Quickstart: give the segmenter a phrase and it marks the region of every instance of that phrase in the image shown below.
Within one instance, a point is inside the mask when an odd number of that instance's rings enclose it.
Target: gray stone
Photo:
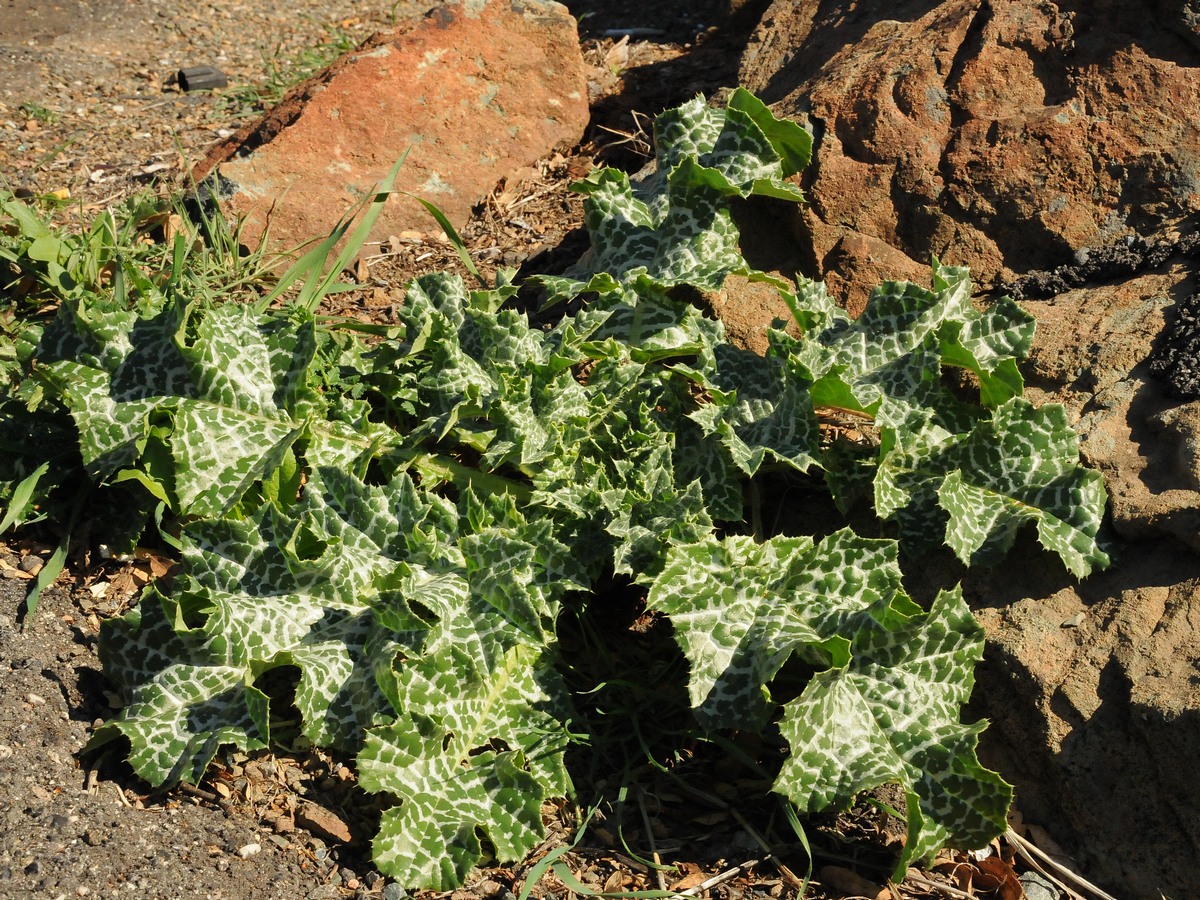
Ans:
[[[1018,879],[1024,891],[1027,900],[1060,900],[1063,894],[1046,879],[1036,872],[1031,871],[1021,874]]]

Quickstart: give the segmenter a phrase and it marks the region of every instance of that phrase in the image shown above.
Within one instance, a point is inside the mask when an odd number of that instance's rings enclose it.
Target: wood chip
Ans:
[[[295,810],[295,820],[297,825],[307,829],[317,835],[328,839],[347,843],[351,841],[351,833],[343,820],[330,810],[310,802],[304,802]]]
[[[703,884],[709,878],[708,874],[702,871],[698,871],[690,874],[670,885],[670,891],[683,891]]]

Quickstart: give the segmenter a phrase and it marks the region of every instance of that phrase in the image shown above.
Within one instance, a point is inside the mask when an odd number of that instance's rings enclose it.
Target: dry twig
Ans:
[[[1064,881],[1070,882],[1101,900],[1117,900],[1115,898],[1070,869],[1054,860],[1038,847],[1018,834],[1010,826],[1005,836],[1016,852],[1036,871],[1067,892],[1073,897],[1079,896],[1076,890]]]

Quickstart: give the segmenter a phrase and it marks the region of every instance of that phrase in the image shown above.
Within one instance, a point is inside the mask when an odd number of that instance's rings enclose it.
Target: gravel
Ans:
[[[0,0],[0,185],[39,193],[68,192],[72,198],[99,205],[130,186],[179,176],[215,142],[236,130],[252,110],[239,100],[282,68],[282,76],[312,48],[341,36],[357,41],[404,15],[419,15],[435,3],[431,0],[222,0],[200,4],[169,0],[57,0]],[[170,82],[182,67],[210,65],[229,76],[227,91],[186,93]]]
[[[95,650],[94,621],[84,617],[65,589],[48,589],[37,612],[22,628],[15,619],[27,582],[13,577],[0,579],[0,676],[5,688],[0,710],[0,897],[136,897],[140,900],[217,897],[223,900],[352,896],[354,892],[327,891],[330,872],[309,861],[307,842],[301,837],[277,852],[250,852],[252,846],[266,847],[269,829],[242,814],[227,817],[220,808],[174,796],[147,803],[129,786],[133,779],[98,778],[75,756],[86,742],[93,721],[113,714]]]

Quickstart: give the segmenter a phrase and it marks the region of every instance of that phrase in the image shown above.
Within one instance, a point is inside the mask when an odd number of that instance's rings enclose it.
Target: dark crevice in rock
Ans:
[[[1098,248],[1082,250],[1076,253],[1077,261],[1048,270],[1031,272],[1014,280],[1000,283],[996,290],[998,294],[1007,294],[1018,300],[1041,300],[1050,298],[1090,283],[1110,283],[1155,268],[1176,257],[1191,259],[1200,258],[1200,232],[1191,232],[1176,239],[1150,240],[1138,235],[1131,235],[1117,242]]]
[[[984,30],[993,17],[993,11],[990,2],[984,2],[972,18],[966,30],[964,37],[955,54],[945,81],[945,89],[949,98],[952,131],[957,132],[970,117],[960,100],[956,95],[956,90],[962,81],[963,73],[969,61],[978,58],[984,48],[983,36]]]

